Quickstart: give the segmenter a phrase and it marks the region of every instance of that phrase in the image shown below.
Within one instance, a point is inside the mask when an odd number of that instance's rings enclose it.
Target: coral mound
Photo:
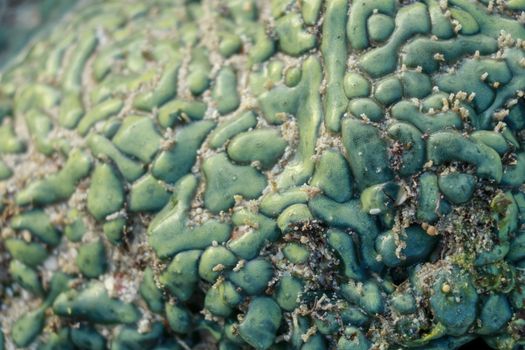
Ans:
[[[525,3],[521,0],[497,1],[447,0],[404,1],[384,0],[260,0],[145,1],[119,0],[80,4],[49,32],[42,33],[0,76],[0,350],[22,347],[45,349],[341,349],[454,349],[479,337],[494,349],[519,350],[525,345]]]

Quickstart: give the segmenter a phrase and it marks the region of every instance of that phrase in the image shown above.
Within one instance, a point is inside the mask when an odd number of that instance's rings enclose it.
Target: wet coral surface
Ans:
[[[496,1],[444,0],[405,1],[383,0],[279,0],[125,1],[82,3],[53,28],[33,41],[22,55],[1,72],[0,85],[0,348],[77,349],[454,349],[480,337],[493,349],[522,349],[525,343],[525,4],[522,0]]]

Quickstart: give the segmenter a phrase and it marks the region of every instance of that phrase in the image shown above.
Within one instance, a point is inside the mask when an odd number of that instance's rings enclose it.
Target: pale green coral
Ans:
[[[522,1],[421,0],[402,3],[391,0],[350,1],[342,0],[229,1],[159,0],[144,2],[97,1],[76,8],[53,30],[37,38],[19,58],[3,70],[0,79],[0,233],[0,263],[8,272],[0,275],[0,349],[13,346],[47,349],[305,349],[454,349],[480,336],[493,348],[518,350],[524,345],[525,261],[525,150],[525,63]]]

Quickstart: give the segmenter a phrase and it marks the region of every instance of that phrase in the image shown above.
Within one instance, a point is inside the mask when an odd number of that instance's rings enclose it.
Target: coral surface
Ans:
[[[0,76],[0,349],[23,347],[43,349],[336,349],[340,350],[453,349],[480,337],[493,349],[522,350],[525,338],[525,1],[432,0],[416,1],[374,0],[147,0],[118,0],[80,4],[50,31],[43,32]]]

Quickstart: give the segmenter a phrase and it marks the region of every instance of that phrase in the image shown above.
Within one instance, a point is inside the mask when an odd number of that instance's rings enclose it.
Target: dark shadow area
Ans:
[[[491,348],[480,338],[475,339],[475,340],[464,345],[459,348],[461,350],[491,350]]]

